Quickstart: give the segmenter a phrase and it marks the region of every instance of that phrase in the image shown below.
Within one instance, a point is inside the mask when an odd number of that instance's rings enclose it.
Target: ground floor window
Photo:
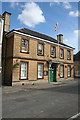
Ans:
[[[64,75],[64,66],[62,64],[60,67],[60,77],[63,77]]]
[[[39,63],[41,64],[38,64],[38,78],[43,78],[43,64]]]
[[[68,77],[72,76],[71,75],[71,71],[70,68],[72,67],[68,66]]]
[[[80,75],[80,69],[78,72],[78,75]]]
[[[26,62],[22,62],[21,65],[21,79],[27,79],[27,63]]]

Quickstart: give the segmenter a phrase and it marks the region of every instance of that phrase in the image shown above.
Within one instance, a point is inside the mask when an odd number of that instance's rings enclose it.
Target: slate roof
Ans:
[[[40,38],[50,41],[56,43],[57,43],[59,42],[55,39],[51,37],[41,33],[33,31],[29,29],[25,28],[20,28],[22,29],[16,29],[14,30],[14,29],[11,31],[16,31],[19,32],[30,35]],[[62,45],[63,45],[72,49],[76,49],[72,47],[65,44],[61,42],[58,43]],[[10,32],[9,31],[9,33],[10,33]]]
[[[74,61],[80,61],[80,50],[78,53],[74,55]]]

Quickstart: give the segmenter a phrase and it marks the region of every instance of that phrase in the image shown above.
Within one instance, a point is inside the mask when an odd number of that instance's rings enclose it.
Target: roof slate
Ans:
[[[33,31],[29,29],[25,28],[20,28],[22,29],[11,30],[14,31],[21,32],[22,33],[34,36],[40,38],[44,39],[48,41],[55,42],[53,43],[58,43],[58,40],[55,39],[51,37],[41,33]],[[59,41],[59,45],[60,44],[64,46],[68,47],[72,49],[76,49],[72,47],[63,43]]]

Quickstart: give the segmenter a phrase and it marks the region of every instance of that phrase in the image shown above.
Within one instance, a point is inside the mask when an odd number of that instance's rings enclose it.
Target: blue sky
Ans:
[[[2,14],[5,11],[12,13],[11,17],[10,30],[15,29],[21,28],[23,27],[39,32],[50,36],[54,38],[56,38],[57,34],[62,33],[64,37],[63,36],[63,41],[64,43],[69,45],[73,47],[75,47],[75,49],[74,53],[78,52],[78,3],[76,2],[51,2],[53,3],[47,2],[34,2],[29,3],[21,2],[6,2],[2,3]],[[58,21],[58,24],[59,22],[57,31],[55,33],[55,26]]]

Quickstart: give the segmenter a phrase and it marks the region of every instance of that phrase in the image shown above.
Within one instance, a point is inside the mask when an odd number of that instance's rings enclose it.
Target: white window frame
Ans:
[[[43,77],[43,64],[42,63],[38,63],[38,79],[42,79]],[[41,69],[39,68],[42,67]]]
[[[68,66],[68,77],[72,76],[71,75],[71,66]]]
[[[23,49],[22,52],[29,52],[28,51],[28,46],[29,48],[28,44],[28,40],[24,39],[22,39],[22,47],[26,47],[26,50],[24,51]],[[26,41],[27,44],[25,45],[23,45],[23,41]]]
[[[27,66],[28,66],[28,63],[27,62],[21,62],[21,79],[27,79],[27,72],[28,72]],[[25,72],[25,73],[23,73],[23,74],[25,74],[26,76],[22,75],[22,72]],[[25,68],[22,68],[23,67],[23,63]],[[26,73],[26,74],[25,74]]]
[[[43,55],[43,44],[42,43],[38,43],[38,51],[38,55]],[[39,45],[41,45],[42,48],[40,50],[39,46],[40,47]]]
[[[51,46],[51,57],[55,57],[55,47],[54,46]],[[54,52],[53,52],[54,49]],[[52,49],[53,48],[53,50]],[[54,54],[53,54],[54,53]]]
[[[67,54],[67,59],[70,60],[71,58],[71,53],[68,49]]]
[[[64,75],[64,66],[62,65],[60,65],[60,77],[62,77],[63,79]]]
[[[64,50],[60,48],[60,58],[62,58],[63,60],[64,56]]]

